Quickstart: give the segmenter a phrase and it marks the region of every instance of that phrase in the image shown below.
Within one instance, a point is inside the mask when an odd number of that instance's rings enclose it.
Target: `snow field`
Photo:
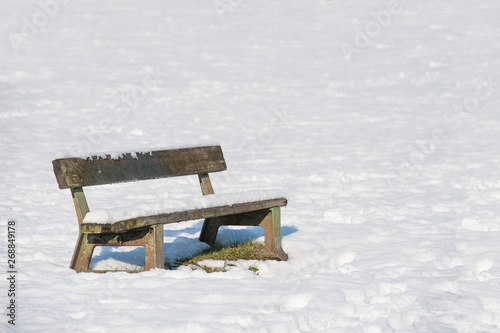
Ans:
[[[18,259],[18,317],[15,329],[2,320],[1,330],[27,332],[288,332],[496,332],[500,328],[498,199],[500,194],[498,141],[500,90],[499,5],[493,1],[403,1],[388,23],[374,13],[389,11],[389,1],[219,1],[227,5],[193,1],[101,2],[94,0],[60,3],[58,14],[50,15],[34,0],[3,3],[0,18],[0,138],[2,149],[0,168],[0,254],[4,253],[8,220],[16,220]],[[240,262],[225,273],[206,273],[185,268],[138,273],[78,274],[68,268],[79,229],[69,191],[58,190],[50,161],[75,149],[83,157],[95,151],[126,151],[132,148],[190,145],[199,142],[220,142],[229,170],[211,175],[216,194],[277,188],[289,194],[289,204],[282,212],[283,248],[290,258],[287,262]],[[200,194],[195,177],[86,188],[91,211],[139,203],[186,199]],[[192,221],[165,227],[165,259],[172,260],[201,251],[206,245],[197,240],[202,222]],[[98,269],[131,269],[142,266],[141,249],[110,248],[98,250],[92,264]],[[251,228],[221,229],[219,241],[262,239],[262,230]],[[346,59],[345,45],[350,45],[351,56]],[[6,272],[5,260],[1,259],[0,272]],[[0,289],[5,291],[6,279],[1,278]],[[1,304],[8,301],[2,290]],[[247,269],[256,266],[260,275]]]

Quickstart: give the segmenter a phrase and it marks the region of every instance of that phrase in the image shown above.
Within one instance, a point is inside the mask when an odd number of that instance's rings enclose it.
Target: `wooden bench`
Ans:
[[[145,271],[156,267],[164,269],[163,234],[163,224],[202,219],[204,220],[199,239],[211,245],[215,242],[218,228],[222,225],[262,226],[265,232],[265,248],[275,259],[287,260],[287,255],[281,247],[280,207],[287,206],[287,198],[282,196],[246,201],[240,200],[246,196],[241,196],[237,202],[228,201],[229,195],[225,195],[225,200],[216,200],[219,196],[215,195],[208,173],[223,171],[227,169],[221,146],[208,146],[162,150],[139,153],[127,153],[112,157],[110,154],[85,158],[62,158],[53,161],[54,172],[60,189],[70,189],[76,210],[80,231],[70,267],[78,272],[90,270],[89,266],[95,246],[143,246],[145,250]],[[203,196],[198,206],[184,207],[154,215],[128,217],[122,220],[98,223],[87,222],[85,218],[90,211],[82,187],[124,182],[181,176],[197,175]]]

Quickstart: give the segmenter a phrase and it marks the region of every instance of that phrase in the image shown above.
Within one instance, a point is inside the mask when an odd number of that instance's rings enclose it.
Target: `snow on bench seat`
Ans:
[[[263,190],[226,194],[209,195],[186,199],[169,199],[156,203],[133,204],[128,206],[110,209],[101,209],[90,211],[85,217],[81,226],[81,232],[117,232],[159,223],[170,223],[227,215],[238,214],[260,209],[266,209],[278,206],[286,206],[287,196],[284,192],[277,190]]]

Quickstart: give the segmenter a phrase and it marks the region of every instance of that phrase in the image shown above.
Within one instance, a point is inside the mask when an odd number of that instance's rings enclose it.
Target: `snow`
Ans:
[[[73,158],[90,159],[92,160],[101,158],[105,159],[109,155],[113,159],[117,160],[124,157],[123,156],[130,153],[133,158],[137,158],[137,154],[149,154],[154,151],[180,149],[200,147],[220,146],[220,143],[197,143],[197,144],[169,146],[165,146],[157,147],[159,146],[147,147],[125,148],[108,152],[90,152],[80,151],[74,148],[68,148],[64,150],[59,151],[55,156],[56,159]],[[140,132],[135,131],[134,133],[142,133],[142,131]]]
[[[237,193],[221,194],[216,195],[198,196],[190,198],[176,199],[171,198],[155,203],[135,203],[131,204],[126,207],[116,207],[91,211],[85,216],[83,223],[94,223],[103,224],[116,222],[141,217],[153,216],[163,214],[169,214],[184,211],[227,206],[231,206],[242,203],[263,201],[280,198],[287,198],[287,194],[279,190],[262,190],[260,191],[249,191]]]
[[[337,1],[310,0],[264,1],[143,1],[21,1],[3,1],[0,19],[0,197],[0,303],[3,309],[0,331],[33,332],[500,332],[500,220],[497,201],[500,196],[500,114],[500,4],[492,0],[383,1],[379,0]],[[192,145],[198,142],[220,142],[229,170],[211,175],[216,194],[279,188],[290,195],[288,207],[282,210],[282,242],[289,261],[241,261],[226,272],[208,273],[187,267],[131,274],[123,272],[100,274],[76,273],[68,268],[79,231],[69,190],[59,190],[50,164],[59,152],[70,148],[87,157],[93,151],[125,151],[131,148]],[[200,192],[196,177],[180,178],[92,187],[85,190],[91,211],[147,202],[188,199]],[[169,262],[203,250],[207,245],[198,241],[201,220],[169,225],[164,230],[165,257]],[[143,264],[141,248],[98,248],[91,264],[98,269],[135,269]],[[16,327],[7,323],[7,221],[16,221]],[[217,237],[224,242],[263,238],[262,228],[227,228],[222,229]]]

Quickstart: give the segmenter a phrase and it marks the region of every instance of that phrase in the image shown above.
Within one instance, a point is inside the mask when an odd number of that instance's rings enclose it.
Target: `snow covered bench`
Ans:
[[[118,154],[104,154],[86,158],[76,157],[55,159],[52,166],[60,189],[70,188],[76,210],[80,232],[70,266],[78,272],[88,271],[93,251],[96,246],[143,246],[145,250],[145,271],[157,267],[164,268],[163,235],[163,224],[192,220],[205,219],[199,239],[209,244],[214,243],[220,225],[237,225],[262,226],[265,231],[265,247],[276,259],[287,260],[287,256],[281,246],[280,207],[286,206],[287,202],[286,196],[276,191],[257,191],[234,194],[215,195],[208,173],[223,171],[227,169],[220,145],[207,146]],[[90,211],[82,187],[124,182],[181,176],[197,175],[203,196],[185,201],[176,207],[166,202],[150,205],[140,205],[123,209]]]

